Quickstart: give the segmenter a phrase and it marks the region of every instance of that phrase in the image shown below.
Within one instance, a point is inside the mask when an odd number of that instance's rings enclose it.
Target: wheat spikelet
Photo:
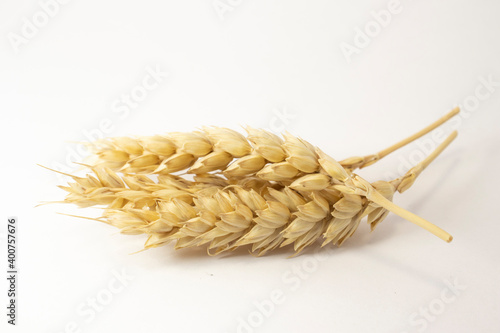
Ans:
[[[137,138],[114,138],[98,141],[93,145],[97,162],[87,166],[91,172],[84,177],[71,176],[74,181],[60,187],[69,193],[63,201],[83,207],[98,205],[104,207],[104,214],[96,220],[118,227],[123,234],[147,234],[146,249],[174,242],[176,249],[205,245],[210,254],[217,254],[243,246],[250,246],[252,252],[262,255],[275,248],[292,245],[297,254],[321,238],[323,246],[330,244],[342,245],[356,230],[365,216],[372,231],[391,211],[428,230],[446,241],[451,241],[450,235],[427,221],[393,204],[392,199],[395,192],[403,192],[409,188],[418,176],[449,144],[456,137],[456,131],[428,157],[401,177],[391,181],[368,182],[352,171],[376,161],[403,145],[399,143],[378,154],[352,158],[339,162],[300,138],[285,133],[284,139],[266,131],[247,128],[248,138],[230,129],[211,127],[196,132]],[[456,114],[457,109],[427,128],[427,132]],[[186,170],[194,175],[192,180],[171,173]],[[157,173],[157,182],[144,174]],[[426,131],[422,131],[411,137],[420,137]]]

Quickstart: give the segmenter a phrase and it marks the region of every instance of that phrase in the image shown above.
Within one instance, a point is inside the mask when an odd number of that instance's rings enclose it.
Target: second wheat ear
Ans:
[[[205,245],[209,254],[216,254],[247,245],[259,256],[273,249],[292,244],[296,254],[322,237],[323,246],[332,243],[339,246],[355,232],[364,216],[372,230],[391,212],[427,230],[447,242],[453,240],[450,234],[426,220],[392,203],[393,193],[406,191],[426,167],[456,138],[455,131],[424,160],[397,179],[370,183],[355,173],[356,169],[366,167],[433,130],[457,114],[460,110],[456,107],[448,114],[424,129],[402,141],[375,154],[362,157],[352,157],[339,162],[304,140],[286,133],[281,138],[269,132],[248,127],[246,138],[239,133],[225,128],[209,127],[190,133],[177,133],[136,138],[122,137],[100,140],[91,144],[93,161],[84,165],[92,172],[83,177],[69,175],[74,181],[60,187],[69,193],[63,202],[85,207],[97,205],[104,206],[104,214],[98,218],[89,218],[118,227],[125,234],[148,234],[145,248],[157,247],[174,241],[176,249]],[[173,175],[180,171],[185,171],[184,175]]]

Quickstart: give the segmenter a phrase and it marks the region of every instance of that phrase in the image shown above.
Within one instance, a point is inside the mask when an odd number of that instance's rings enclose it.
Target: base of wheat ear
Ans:
[[[173,241],[176,249],[205,245],[209,254],[217,254],[247,245],[252,252],[259,256],[279,247],[293,244],[294,251],[298,253],[321,238],[323,246],[331,243],[339,246],[355,232],[364,216],[372,230],[391,212],[429,231],[447,242],[453,240],[450,234],[424,219],[394,204],[392,199],[395,192],[403,192],[409,188],[420,174],[457,136],[455,131],[425,159],[402,176],[391,181],[368,182],[355,173],[356,169],[371,165],[385,156],[426,134],[459,113],[459,108],[455,109],[423,130],[376,154],[349,158],[339,162],[304,140],[286,133],[281,138],[267,131],[246,127],[248,137],[227,128],[209,127],[190,133],[179,133],[133,138],[127,137],[109,138],[89,144],[92,151],[91,162],[83,164],[90,172],[84,177],[68,175],[74,180],[61,188],[69,193],[62,202],[75,204],[81,207],[104,206],[104,214],[98,218],[89,218],[118,227],[124,234],[148,234],[145,248],[158,247]]]

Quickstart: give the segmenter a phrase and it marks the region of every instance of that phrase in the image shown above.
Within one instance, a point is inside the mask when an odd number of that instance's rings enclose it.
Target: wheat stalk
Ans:
[[[427,221],[395,205],[392,201],[394,193],[406,191],[419,175],[451,142],[457,136],[455,131],[426,159],[413,168],[405,175],[392,181],[368,182],[353,172],[357,168],[365,167],[435,128],[457,113],[455,108],[449,114],[425,129],[378,154],[362,158],[356,157],[339,162],[300,138],[285,134],[283,139],[266,131],[247,128],[248,138],[232,130],[221,128],[205,128],[201,131],[190,133],[172,133],[165,136],[130,138],[113,138],[96,142],[93,147],[97,161],[91,165],[85,165],[93,172],[83,177],[70,175],[74,181],[60,187],[68,192],[65,202],[83,207],[105,205],[104,215],[96,219],[119,228],[125,234],[148,234],[145,248],[157,247],[175,240],[175,249],[206,245],[209,253],[216,254],[247,245],[260,256],[275,248],[292,244],[296,254],[322,237],[324,246],[331,243],[339,246],[355,232],[364,216],[373,230],[391,211],[426,229],[446,241],[451,241],[451,235]],[[193,181],[171,173],[187,169],[187,173],[194,174]],[[142,173],[158,173],[157,182]]]

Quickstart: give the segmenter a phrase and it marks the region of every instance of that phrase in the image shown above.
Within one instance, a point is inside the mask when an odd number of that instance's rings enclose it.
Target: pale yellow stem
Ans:
[[[423,161],[419,163],[422,172],[431,162],[433,162],[435,158],[439,156],[449,145],[457,137],[458,133],[457,131],[453,131],[429,156]]]
[[[366,167],[373,164],[378,161],[384,157],[397,150],[416,140],[440,126],[459,113],[460,111],[459,107],[455,107],[455,108],[435,122],[418,132],[395,144],[373,155],[369,155],[362,157],[352,157],[347,159],[340,162],[340,164],[351,169],[362,168]]]
[[[409,221],[423,228],[428,231],[447,242],[451,242],[453,238],[451,235],[442,229],[428,221],[398,206],[380,194],[378,191],[374,190],[375,191],[368,191],[367,198],[377,204],[384,208]]]
[[[458,106],[451,111],[447,114],[432,124],[428,126],[420,131],[405,139],[381,151],[376,154],[380,159],[384,157],[398,149],[416,140],[426,134],[435,129],[459,113],[460,110]]]
[[[412,186],[416,179],[427,167],[435,158],[441,154],[458,135],[457,131],[454,131],[428,156],[421,162],[412,168],[403,176],[391,182],[397,189],[400,193],[402,193]]]

